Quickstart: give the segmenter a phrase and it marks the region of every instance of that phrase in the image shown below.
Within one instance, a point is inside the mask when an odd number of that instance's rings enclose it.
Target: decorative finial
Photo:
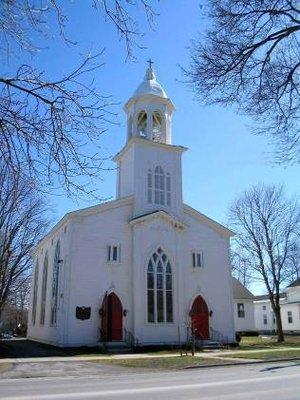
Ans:
[[[152,64],[154,63],[151,59],[151,58],[146,62],[150,65],[149,66],[147,69],[145,77],[145,80],[155,80],[155,76],[154,72],[152,68]]]

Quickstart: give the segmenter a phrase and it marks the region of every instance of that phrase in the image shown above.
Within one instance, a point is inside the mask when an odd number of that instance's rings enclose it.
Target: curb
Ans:
[[[232,366],[244,365],[263,364],[272,363],[283,362],[296,361],[300,361],[300,357],[295,357],[297,358],[292,358],[272,359],[264,360],[246,361],[242,361],[230,363],[217,364],[203,365],[196,365],[182,368],[185,369],[194,369],[209,368],[213,367],[213,368],[217,367]]]

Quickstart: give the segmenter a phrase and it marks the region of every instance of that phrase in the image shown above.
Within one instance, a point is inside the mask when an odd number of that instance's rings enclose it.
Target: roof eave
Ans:
[[[197,210],[186,204],[184,204],[184,207],[185,211],[192,214],[208,224],[212,229],[214,229],[220,233],[221,233],[227,237],[231,237],[235,236],[235,232],[234,232],[228,228],[214,220],[202,213]]]
[[[189,149],[183,146],[173,145],[159,142],[155,142],[150,140],[139,137],[134,137],[134,136],[130,138],[130,139],[125,145],[112,159],[114,162],[118,162],[121,156],[130,148],[133,143],[137,142],[143,145],[157,146],[158,147],[167,148],[170,150],[178,152],[183,152]]]
[[[125,112],[127,112],[131,104],[136,102],[142,99],[158,100],[163,103],[166,103],[172,112],[176,110],[176,109],[173,103],[170,99],[170,98],[165,97],[161,97],[161,96],[149,93],[138,96],[134,96],[130,97],[128,101],[124,104],[123,108]]]

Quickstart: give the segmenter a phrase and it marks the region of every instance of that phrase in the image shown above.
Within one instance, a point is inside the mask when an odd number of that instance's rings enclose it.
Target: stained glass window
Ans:
[[[38,286],[39,268],[38,262],[36,262],[35,270],[34,274],[34,278],[33,295],[32,314],[32,324],[35,325],[36,319],[37,300]]]
[[[46,305],[47,293],[47,289],[48,269],[48,253],[46,253],[44,260],[43,271],[42,284],[41,303],[40,320],[40,324],[43,325],[44,325],[45,321]]]
[[[147,302],[148,316],[147,318],[149,323],[162,323],[166,322],[170,323],[173,322],[173,298],[172,289],[173,285],[172,280],[172,271],[171,264],[167,256],[160,247],[152,256],[148,262],[147,275]]]
[[[56,325],[57,321],[58,296],[59,283],[60,265],[60,242],[58,241],[56,245],[54,259],[53,268],[52,287],[52,291],[51,312],[51,325]]]

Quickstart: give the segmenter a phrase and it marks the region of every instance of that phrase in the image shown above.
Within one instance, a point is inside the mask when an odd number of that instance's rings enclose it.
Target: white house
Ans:
[[[281,295],[280,303],[281,309],[281,314],[283,330],[286,333],[300,333],[300,277],[288,286]],[[268,295],[264,295],[262,296],[256,296],[254,301],[255,315],[255,326],[257,331],[268,333],[276,331],[276,319],[272,309]]]
[[[254,307],[254,302],[255,296],[241,283],[234,277],[232,278],[233,286],[234,311],[235,332],[255,332]]]
[[[37,246],[34,253],[34,266],[28,329],[28,335],[30,339],[60,346],[92,346],[104,342],[117,342],[132,341],[140,345],[163,344],[176,344],[185,340],[190,327],[199,339],[223,338],[232,343],[235,339],[231,271],[229,256],[229,246],[231,231],[184,203],[182,199],[181,155],[188,149],[182,146],[172,144],[172,115],[175,107],[157,80],[150,66],[143,81],[124,106],[128,118],[127,141],[123,148],[114,158],[118,168],[116,200],[69,213],[55,226]]]

